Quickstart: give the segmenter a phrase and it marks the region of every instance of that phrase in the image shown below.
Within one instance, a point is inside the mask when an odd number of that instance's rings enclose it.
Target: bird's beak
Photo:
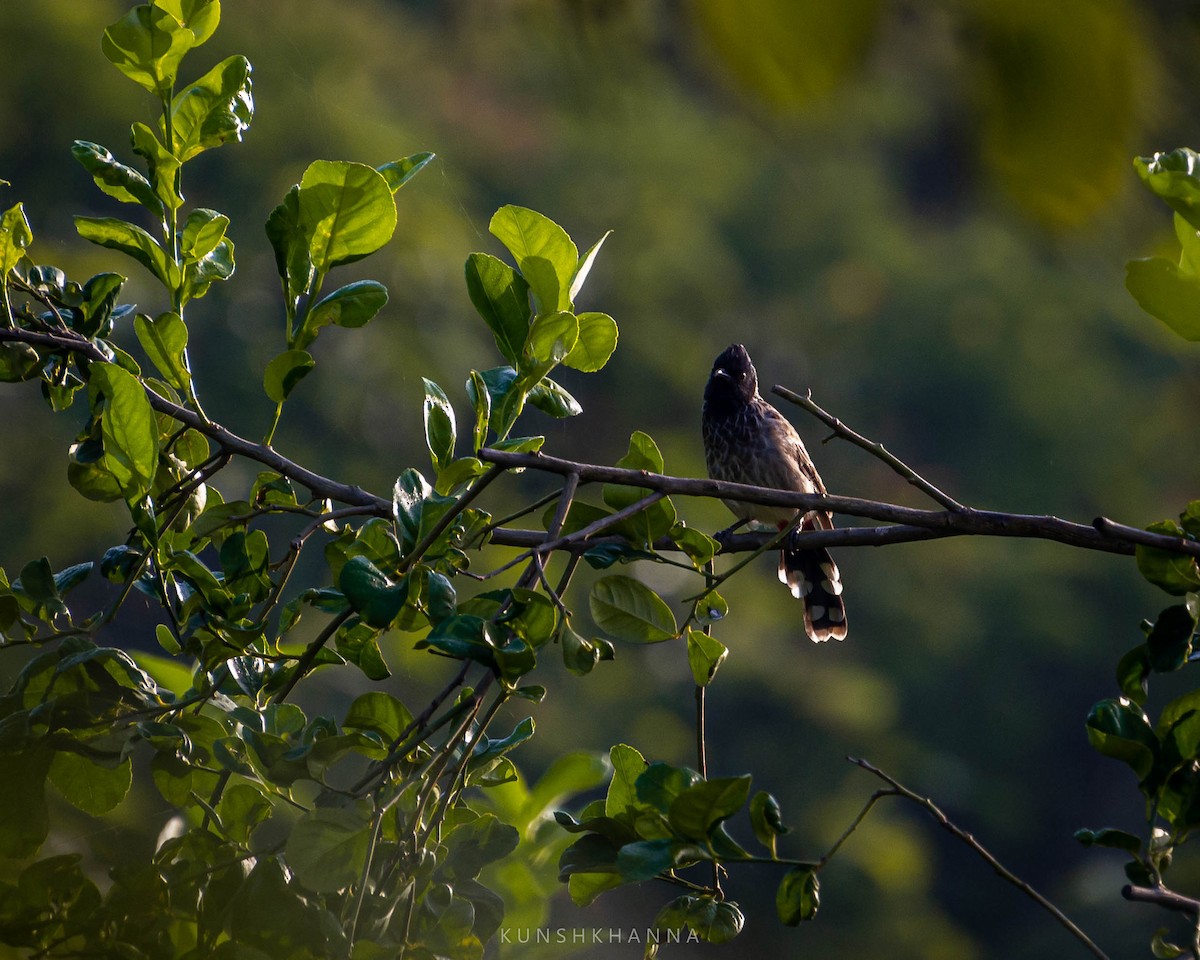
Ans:
[[[723,368],[719,367],[713,370],[712,375],[715,378],[731,379],[730,374]]]

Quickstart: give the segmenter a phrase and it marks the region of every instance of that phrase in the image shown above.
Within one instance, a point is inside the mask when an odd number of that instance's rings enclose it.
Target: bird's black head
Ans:
[[[705,403],[747,403],[757,394],[758,386],[756,370],[745,347],[740,344],[733,344],[716,358],[705,392]]]

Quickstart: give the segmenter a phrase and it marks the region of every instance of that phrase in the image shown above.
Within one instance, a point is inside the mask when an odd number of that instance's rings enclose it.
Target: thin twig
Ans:
[[[811,399],[811,391],[802,396],[780,385],[775,385],[771,390],[777,395],[799,406],[819,419],[833,430],[834,434],[863,449],[883,462],[908,482],[923,492],[936,502],[950,510],[963,512],[967,508],[924,478],[909,466],[887,450],[882,443],[872,441],[853,430],[836,417],[824,410]]]
[[[1061,910],[1004,866],[970,834],[953,823],[933,801],[914,792],[889,775],[865,760],[856,758],[848,758],[851,762],[875,776],[889,785],[891,793],[912,801],[924,809],[938,824],[964,843],[990,866],[1002,878],[1014,886],[1048,912],[1095,956],[1101,960],[1109,960],[1106,954],[1072,921]]]

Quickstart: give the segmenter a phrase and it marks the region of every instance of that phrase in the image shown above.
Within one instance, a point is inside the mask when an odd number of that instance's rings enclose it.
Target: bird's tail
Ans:
[[[779,578],[804,605],[804,624],[806,633],[813,642],[823,642],[831,638],[838,640],[844,639],[847,633],[846,613],[842,597],[842,585],[838,568],[827,550],[783,548],[780,555]]]

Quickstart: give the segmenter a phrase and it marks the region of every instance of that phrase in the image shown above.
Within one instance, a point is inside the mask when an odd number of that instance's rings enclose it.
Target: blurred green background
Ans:
[[[227,0],[217,36],[184,64],[187,78],[232,52],[253,62],[257,116],[243,144],[207,154],[189,167],[188,200],[232,215],[238,275],[192,308],[193,362],[209,414],[244,435],[260,437],[271,419],[260,371],[282,347],[282,312],[263,220],[312,158],[387,161],[428,148],[440,158],[400,193],[398,238],[362,270],[390,286],[389,308],[364,331],[328,331],[315,346],[318,368],[290,401],[275,447],[310,467],[385,494],[403,466],[426,464],[420,425],[421,375],[440,381],[463,413],[466,371],[496,364],[494,347],[466,297],[461,264],[472,249],[501,254],[485,225],[501,203],[529,205],[561,223],[583,248],[613,228],[580,307],[610,312],[621,326],[619,351],[601,376],[562,375],[586,411],[565,424],[526,414],[553,454],[609,464],[622,455],[632,429],[650,432],[674,474],[703,475],[698,406],[712,358],[732,340],[747,343],[763,381],[801,390],[971,506],[1143,524],[1174,514],[1197,493],[1197,356],[1125,295],[1122,263],[1170,244],[1170,218],[1135,182],[1132,156],[1200,142],[1194,99],[1200,74],[1200,20],[1192,4],[1079,0],[951,0],[920,2],[788,0],[407,0]],[[732,616],[717,634],[732,652],[708,698],[712,774],[752,772],[794,825],[782,852],[816,858],[830,845],[877,784],[842,758],[863,755],[935,801],[1116,956],[1144,955],[1163,914],[1120,900],[1121,855],[1081,849],[1071,835],[1078,826],[1139,828],[1144,810],[1128,770],[1088,749],[1082,722],[1092,702],[1115,693],[1113,666],[1167,599],[1142,582],[1129,559],[1034,542],[965,539],[839,552],[852,630],[844,645],[815,647],[804,640],[798,613],[766,560],[726,590]],[[818,922],[788,931],[773,917],[773,870],[757,867],[728,882],[749,923],[728,956],[1043,958],[1084,955],[1076,941],[913,807],[879,807],[824,874]],[[113,0],[6,0],[0,22],[0,200],[27,203],[37,258],[78,276],[126,266],[74,237],[71,215],[115,213],[68,152],[72,138],[100,141],[129,163],[128,123],[153,118],[153,105],[101,57],[99,33],[129,6]],[[515,759],[534,774],[560,751],[629,742],[653,759],[692,762],[692,687],[681,647],[619,648],[617,661],[577,679],[546,657],[538,735]],[[48,550],[55,569],[93,557],[124,536],[118,511],[84,501],[65,483],[66,448],[84,413],[53,417],[33,389],[0,392],[0,564],[11,571]],[[832,492],[925,505],[883,466],[789,409]],[[77,819],[52,841],[56,851],[95,849],[100,861],[149,842],[168,812],[146,797],[127,801],[127,834]],[[654,886],[609,894],[585,912],[557,901],[550,926],[646,928],[671,891]],[[390,689],[413,704],[447,668],[396,638]],[[719,503],[680,503],[688,522],[713,531],[729,521]],[[529,476],[487,505],[498,513],[548,486]],[[147,311],[162,309],[145,277],[133,273],[128,291]],[[358,683],[348,670],[327,680],[325,697],[343,703]],[[677,597],[689,587],[656,567],[639,573]],[[609,945],[585,956],[638,956],[639,947]],[[107,642],[145,644],[136,623]],[[678,948],[670,956],[716,956],[714,949]]]

